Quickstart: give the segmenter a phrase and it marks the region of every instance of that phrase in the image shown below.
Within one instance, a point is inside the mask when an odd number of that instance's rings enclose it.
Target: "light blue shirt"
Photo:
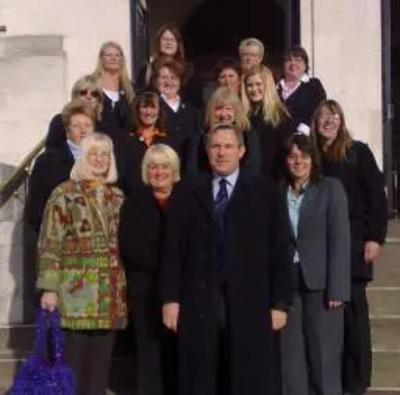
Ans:
[[[298,226],[300,214],[301,205],[303,201],[304,197],[304,192],[297,195],[291,187],[289,186],[287,193],[287,202],[288,206],[289,216],[294,234],[297,240],[298,232]],[[299,262],[300,260],[299,255],[297,249],[296,250],[293,259],[294,262]]]
[[[221,176],[214,174],[213,183],[213,196],[214,200],[216,200],[220,187],[219,181],[223,178],[227,181],[227,186],[228,198],[230,199],[232,194],[239,175],[239,167],[236,171],[231,174],[227,176]]]
[[[69,148],[69,149],[73,156],[75,161],[79,158],[81,151],[81,147],[76,144],[70,140],[68,138],[67,140],[67,144]]]

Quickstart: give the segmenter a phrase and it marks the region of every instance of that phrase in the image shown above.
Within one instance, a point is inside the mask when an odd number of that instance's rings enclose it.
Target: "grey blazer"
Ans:
[[[291,226],[292,234],[291,258],[297,248],[300,260],[300,268],[307,288],[311,290],[325,290],[327,300],[348,301],[350,297],[350,230],[347,201],[345,192],[341,182],[335,179],[326,177],[315,183],[311,183],[304,191],[304,197],[301,205],[298,226],[298,235],[296,240]]]

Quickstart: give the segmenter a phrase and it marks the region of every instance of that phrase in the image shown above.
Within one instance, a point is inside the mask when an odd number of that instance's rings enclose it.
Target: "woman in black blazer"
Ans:
[[[293,133],[294,126],[285,106],[281,101],[277,93],[273,76],[271,71],[264,65],[253,66],[244,74],[244,87],[245,91],[242,100],[245,110],[249,117],[253,130],[257,132],[259,144],[258,154],[261,162],[261,175],[277,180],[281,172],[282,166],[282,155],[283,143],[287,137]]]
[[[302,47],[294,47],[286,52],[284,58],[284,76],[279,82],[277,86],[278,93],[282,100],[286,105],[295,125],[295,129],[300,132],[309,134],[312,116],[315,110],[321,101],[326,99],[326,93],[322,84],[318,78],[313,78],[308,75],[309,67],[309,61],[307,53]]]
[[[337,395],[342,393],[341,366],[341,359],[343,347],[343,304],[350,299],[350,231],[346,195],[341,183],[337,179],[321,177],[317,150],[308,136],[298,133],[288,138],[285,143],[284,152],[285,162],[284,193],[291,231],[291,240],[290,255],[293,265],[296,282],[294,301],[289,312],[287,324],[281,335],[283,395],[308,395],[312,393],[323,395]]]
[[[200,110],[203,106],[203,97],[201,81],[195,76],[193,65],[186,60],[185,55],[183,39],[179,30],[174,25],[166,24],[159,29],[156,35],[156,50],[151,59],[140,71],[136,80],[136,87],[138,91],[146,90],[150,88],[152,84],[153,76],[157,67],[157,63],[166,59],[176,61],[182,66],[184,75],[185,84],[182,86],[181,93],[184,100]]]
[[[312,128],[312,135],[322,155],[324,175],[335,177],[341,180],[346,191],[349,204],[349,214],[351,229],[352,290],[350,303],[345,308],[345,341],[343,365],[344,378],[344,393],[363,394],[370,385],[371,375],[371,348],[370,327],[366,289],[367,285],[372,279],[372,268],[373,262],[378,256],[387,232],[387,201],[385,192],[383,176],[370,149],[366,144],[352,139],[346,126],[343,110],[335,100],[328,100],[321,103],[315,112]]]
[[[173,186],[180,178],[179,159],[174,150],[165,144],[155,144],[148,148],[144,156],[141,169],[143,184],[137,187],[128,196],[122,207],[119,237],[121,258],[126,268],[131,309],[131,318],[135,335],[137,353],[136,357],[138,394],[149,395],[175,394],[174,389],[169,387],[174,386],[174,379],[175,360],[173,340],[165,336],[162,324],[161,305],[158,297],[157,288],[161,248],[163,240],[164,220],[165,213]],[[167,351],[165,363],[162,363],[162,347],[165,352],[165,345],[171,349]],[[162,375],[166,380],[163,386]]]

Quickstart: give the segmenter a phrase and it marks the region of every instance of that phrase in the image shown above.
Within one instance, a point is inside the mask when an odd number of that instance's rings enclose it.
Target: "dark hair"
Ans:
[[[243,132],[235,125],[231,123],[220,123],[211,127],[207,132],[205,136],[205,145],[207,146],[210,142],[213,135],[222,130],[231,130],[235,136],[237,140],[239,145],[242,146],[244,145],[244,139]]]
[[[164,55],[159,52],[160,45],[160,41],[162,36],[166,31],[170,31],[177,41],[177,52],[174,58],[179,61],[184,62],[185,59],[184,46],[182,35],[177,27],[171,24],[165,24],[158,30],[156,35],[157,49],[157,58]]]
[[[310,71],[309,70],[309,59],[308,55],[306,51],[303,47],[299,46],[294,46],[285,51],[284,56],[284,62],[290,59],[291,58],[301,58],[305,64],[306,66],[306,72]]]
[[[150,91],[146,91],[139,94],[135,99],[133,103],[132,109],[133,125],[133,129],[135,133],[142,125],[140,120],[139,111],[141,106],[146,107],[159,107],[159,114],[155,126],[161,133],[166,133],[166,126],[165,115],[162,107],[160,98],[158,94]]]
[[[239,61],[234,58],[230,57],[225,57],[220,59],[214,67],[213,71],[214,73],[214,81],[217,82],[220,75],[225,69],[231,69],[235,71],[238,75],[240,78],[242,75],[242,69]]]
[[[295,133],[289,137],[285,140],[283,149],[283,153],[284,165],[283,163],[284,170],[283,174],[286,181],[290,184],[292,184],[292,177],[287,167],[286,160],[290,154],[295,145],[302,153],[310,156],[312,161],[310,177],[311,182],[318,182],[321,177],[320,162],[320,158],[318,150],[313,141],[310,137],[299,133]]]

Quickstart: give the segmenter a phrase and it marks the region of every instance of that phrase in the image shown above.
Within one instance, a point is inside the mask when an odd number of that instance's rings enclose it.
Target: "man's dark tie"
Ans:
[[[223,178],[219,182],[219,190],[217,194],[216,198],[214,202],[214,208],[216,221],[218,226],[217,233],[217,263],[218,267],[217,269],[222,283],[226,280],[227,259],[226,255],[227,249],[226,250],[225,227],[225,214],[229,199],[227,187],[227,180]]]

